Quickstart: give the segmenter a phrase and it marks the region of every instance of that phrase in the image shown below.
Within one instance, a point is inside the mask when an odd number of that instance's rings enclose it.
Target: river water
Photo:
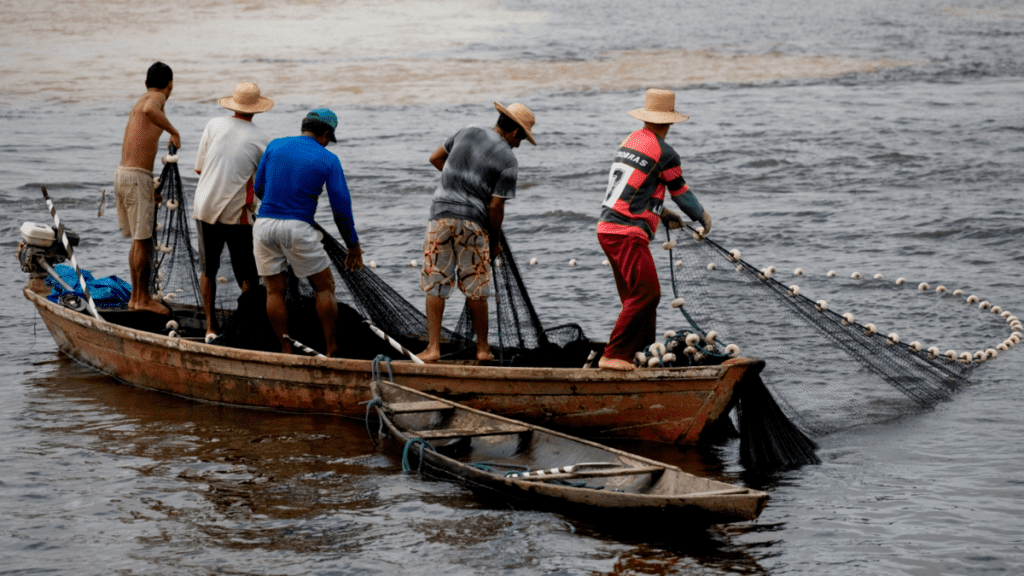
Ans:
[[[964,289],[1018,314],[1024,311],[1021,182],[1024,147],[1024,10],[1017,3],[867,0],[825,6],[808,0],[620,3],[611,1],[293,1],[67,2],[41,10],[35,1],[8,0],[0,24],[0,200],[3,244],[0,370],[0,574],[990,574],[1024,572],[1024,404],[1021,351],[1015,348],[976,369],[971,385],[929,413],[818,437],[823,464],[777,474],[763,485],[772,498],[758,521],[697,530],[680,521],[654,530],[579,524],[556,514],[515,510],[479,501],[460,486],[403,473],[394,457],[376,450],[362,423],[208,406],[124,386],[62,357],[21,290],[25,279],[13,258],[22,221],[49,221],[38,187],[46,184],[64,222],[81,235],[80,264],[96,274],[126,276],[128,243],[118,235],[113,207],[97,218],[101,188],[110,192],[126,117],[152,60],[169,62],[177,74],[166,112],[182,135],[181,165],[187,188],[201,130],[237,81],[254,80],[278,105],[255,120],[274,137],[295,134],[306,110],[327,105],[340,115],[338,153],[347,171],[365,259],[379,262],[381,275],[414,303],[422,302],[415,269],[436,172],[426,160],[439,143],[464,124],[494,122],[493,101],[523,101],[535,111],[537,147],[522,146],[519,197],[508,205],[505,230],[524,267],[525,280],[544,323],[578,322],[591,338],[606,338],[619,308],[594,232],[611,153],[636,124],[625,112],[642,105],[644,87],[671,87],[690,122],[672,128],[667,140],[681,152],[686,178],[714,218],[713,237],[755,264],[848,278],[853,270]],[[734,444],[702,450],[642,447],[651,455],[727,481],[743,482]],[[937,327],[932,313],[879,300],[896,324],[913,326],[944,349],[961,347],[964,330]],[[842,285],[817,282],[815,299]],[[672,327],[667,298],[663,299],[662,328]],[[963,306],[965,327],[982,313]],[[936,308],[964,304],[942,298]],[[333,230],[327,211],[318,219]]]

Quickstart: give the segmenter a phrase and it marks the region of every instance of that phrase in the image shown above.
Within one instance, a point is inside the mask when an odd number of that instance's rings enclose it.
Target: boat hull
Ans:
[[[726,416],[733,402],[735,387],[747,373],[761,371],[763,361],[738,357],[717,366],[656,369],[621,372],[594,369],[514,368],[457,363],[415,364],[404,360],[391,363],[394,382],[482,410],[589,437],[630,439],[677,444],[696,444],[709,425]],[[23,293],[36,307],[61,352],[116,379],[129,384],[197,400],[278,411],[362,417],[369,399],[372,362],[367,360],[296,356],[235,349],[155,334],[102,321],[53,303],[27,287]]]

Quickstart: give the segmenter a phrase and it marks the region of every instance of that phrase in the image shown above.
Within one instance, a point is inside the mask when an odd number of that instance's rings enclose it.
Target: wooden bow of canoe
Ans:
[[[496,494],[521,505],[550,509],[560,513],[604,521],[627,517],[635,521],[670,520],[692,524],[705,524],[753,520],[763,511],[769,495],[764,492],[691,475],[676,467],[592,442],[474,409],[393,383],[376,381],[371,384],[375,399],[373,405],[389,433],[403,445],[406,459],[417,460],[412,466],[436,477],[463,482],[474,490]]]

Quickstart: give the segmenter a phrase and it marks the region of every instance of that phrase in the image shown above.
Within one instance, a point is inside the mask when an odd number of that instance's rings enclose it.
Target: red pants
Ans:
[[[632,361],[636,352],[655,342],[656,338],[656,311],[661,295],[656,269],[647,239],[632,236],[598,233],[598,239],[611,265],[622,306],[622,310],[614,327],[604,353],[606,357]]]

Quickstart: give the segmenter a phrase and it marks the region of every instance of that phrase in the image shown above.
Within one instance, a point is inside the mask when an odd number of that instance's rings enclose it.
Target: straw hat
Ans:
[[[534,145],[536,144],[531,131],[535,123],[535,117],[531,110],[521,103],[513,103],[507,109],[497,102],[493,102],[496,110],[512,119],[525,131],[527,140]]]
[[[235,86],[233,96],[221,98],[219,102],[221,106],[233,111],[250,114],[260,113],[270,110],[274,105],[273,100],[260,96],[260,90],[256,84],[249,82],[242,82]]]
[[[646,92],[645,107],[627,112],[633,117],[639,120],[656,124],[669,124],[688,121],[689,117],[675,111],[675,95],[673,91],[658,89],[650,89]]]

